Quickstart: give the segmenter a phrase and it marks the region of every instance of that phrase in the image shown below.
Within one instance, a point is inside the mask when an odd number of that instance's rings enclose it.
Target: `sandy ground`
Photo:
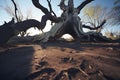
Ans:
[[[26,44],[19,44],[9,45],[4,47],[0,47],[0,80],[120,80],[120,43],[87,43],[73,42],[69,42],[57,41],[55,42],[51,42],[35,44],[30,43]]]

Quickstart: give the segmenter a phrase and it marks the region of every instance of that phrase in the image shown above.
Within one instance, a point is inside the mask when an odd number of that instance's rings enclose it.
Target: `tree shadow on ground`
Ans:
[[[104,47],[102,48],[107,47],[120,48],[120,43],[104,43],[106,42],[101,43],[97,43],[93,42],[95,43],[87,42],[89,43],[81,43],[81,46],[86,47],[97,47],[95,48],[100,47]]]
[[[56,47],[65,48],[69,48],[81,51],[85,50],[81,47],[81,43],[76,41],[75,42],[61,41],[57,40],[59,41],[49,41],[45,43],[40,43],[41,47],[44,49],[46,49],[48,47]]]
[[[109,47],[116,48],[120,48],[120,43],[108,43],[102,42],[104,43],[100,42],[102,43],[88,42],[84,42],[74,41],[70,42],[66,41],[49,41],[45,43],[40,43],[41,47],[44,49],[46,49],[48,47],[58,47],[65,48],[69,48],[80,51],[84,51],[84,48],[82,47],[93,47],[100,48],[98,47],[105,48]]]
[[[33,58],[34,50],[32,46],[24,46],[20,47],[14,47],[13,49],[9,49],[6,51],[4,51],[0,52],[0,80],[24,80],[24,78],[28,75],[31,70],[31,64],[32,66],[31,62]]]

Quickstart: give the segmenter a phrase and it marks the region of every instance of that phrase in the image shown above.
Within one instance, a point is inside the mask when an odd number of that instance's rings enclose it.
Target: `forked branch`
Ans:
[[[60,19],[59,19],[55,16],[52,15],[50,11],[48,11],[48,9],[42,6],[39,2],[39,0],[32,0],[32,4],[33,3],[35,7],[39,8],[45,15],[43,16],[41,21],[45,21],[40,23],[46,23],[47,20],[51,20],[51,21],[56,23],[60,21]],[[51,5],[48,0],[49,7],[51,7]],[[51,9],[52,11],[52,8]]]
[[[53,13],[55,17],[57,17],[53,10],[52,11],[51,0],[49,0],[51,1],[47,0],[49,8],[51,13]]]

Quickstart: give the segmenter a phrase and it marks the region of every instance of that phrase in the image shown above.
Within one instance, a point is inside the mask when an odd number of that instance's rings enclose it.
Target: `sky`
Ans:
[[[31,0],[16,0],[14,1],[18,3],[16,4],[19,4],[21,10],[25,16],[30,12],[32,16],[33,19],[36,19],[40,21],[41,20],[41,16],[44,15],[40,10],[35,7],[33,6],[35,5],[33,5]],[[9,6],[13,8],[14,10],[13,3],[12,4],[11,0],[0,0],[0,25],[5,21],[9,21],[11,18],[11,16],[4,10],[5,6]],[[87,5],[101,5],[107,7],[112,7],[113,5],[114,0],[103,0],[105,1],[101,0],[96,0]],[[58,16],[60,16],[60,12],[61,12],[59,7],[57,5],[59,4],[60,0],[52,0],[51,4],[52,2],[52,7],[54,11],[57,15]],[[48,5],[46,0],[39,0],[42,5],[48,8]],[[74,0],[74,5],[77,7],[80,3],[84,1],[85,0]]]
[[[41,21],[42,14],[43,15],[45,15],[41,12],[42,11],[38,9],[33,5],[31,0],[13,0],[18,3],[16,4],[19,4],[19,6],[25,18],[27,14],[28,16],[28,14],[31,15],[31,19],[35,19],[39,21]],[[14,10],[13,3],[10,1],[12,0],[0,0],[0,24],[1,26],[4,22],[5,21],[7,22],[11,20],[12,16],[11,16],[3,9],[7,6],[9,6],[13,8]],[[113,7],[113,4],[115,0],[94,0],[94,1],[87,5],[87,6],[92,5],[100,5],[104,7],[110,8]],[[52,2],[52,7],[54,11],[57,15],[58,16],[62,15],[61,14],[61,11],[59,7],[57,6],[60,2],[60,0],[50,0],[52,1],[51,4]],[[39,0],[39,1],[44,7],[48,8],[48,5],[46,0]],[[75,7],[76,7],[85,0],[74,0],[74,3]],[[50,25],[50,21],[48,21],[46,27],[45,31],[46,29],[46,31],[50,29],[51,28]],[[81,13],[80,15],[82,15]]]

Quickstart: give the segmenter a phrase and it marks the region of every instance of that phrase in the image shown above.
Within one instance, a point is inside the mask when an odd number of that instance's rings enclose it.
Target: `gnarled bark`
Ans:
[[[40,30],[41,30],[45,27],[41,25],[44,25],[40,22],[34,19],[28,19],[30,20],[26,20],[12,24],[11,27],[17,31],[19,32],[28,30],[28,29],[32,27],[36,27]]]
[[[41,22],[37,21],[38,20],[31,19],[19,22],[15,23],[13,18],[10,22],[6,23],[1,26],[0,27],[0,36],[1,40],[0,38],[0,44],[5,44],[8,40],[14,36],[19,34],[20,32],[25,31],[30,28],[32,27],[36,27],[40,30],[41,30],[45,27],[43,26],[42,26]]]
[[[61,0],[59,7],[60,5],[60,7],[63,11],[61,18],[64,20],[60,22],[55,25],[49,32],[44,35],[43,34],[42,40],[47,41],[45,40],[50,40],[47,38],[52,37],[59,38],[63,35],[68,33],[68,34],[72,35],[75,39],[82,37],[84,34],[83,30],[82,29],[82,24],[78,15],[78,10],[79,12],[80,8],[83,8],[86,4],[90,3],[90,1],[86,1],[85,0],[84,5],[83,7],[83,3],[76,9],[75,7],[74,9],[73,0],[69,0],[68,2],[68,6],[66,6],[64,2],[66,0]],[[51,33],[51,31],[54,32],[54,37]],[[55,28],[56,27],[58,28]]]
[[[80,17],[78,15],[83,7],[89,3],[93,1],[94,0],[86,0],[76,8],[74,8],[73,0],[69,0],[68,3],[68,5],[65,5],[65,0],[61,0],[60,5],[59,5],[61,9],[62,11],[63,9],[63,12],[60,18],[57,17],[54,13],[52,9],[52,7],[49,0],[47,0],[50,10],[50,11],[46,8],[42,6],[39,2],[39,0],[32,0],[32,4],[33,3],[35,7],[39,8],[45,15],[42,16],[41,22],[37,21],[38,20],[31,19],[23,21],[16,23],[11,23],[13,20],[10,22],[3,25],[2,26],[2,27],[0,30],[3,28],[3,31],[1,31],[1,32],[0,36],[3,36],[1,35],[2,33],[6,34],[6,36],[2,38],[5,40],[0,40],[0,43],[4,42],[4,43],[8,41],[9,39],[10,38],[15,35],[16,31],[18,32],[18,33],[22,31],[26,31],[28,29],[32,27],[36,27],[41,30],[46,26],[47,19],[48,20],[49,20],[55,23],[55,24],[51,29],[49,32],[44,33],[42,37],[40,38],[39,39],[39,40],[43,40],[44,42],[48,41],[50,37],[57,38],[59,39],[62,35],[66,34],[70,34],[74,39],[84,39],[82,38],[87,37],[90,41],[92,37],[92,41],[93,40],[113,41],[104,37],[99,33],[92,32],[92,33],[90,32],[86,33],[82,30],[83,26],[85,28],[87,28],[91,30],[95,30],[100,28],[105,24],[106,20],[103,21],[98,27],[94,28],[90,27],[91,26],[82,25],[82,23]],[[9,30],[7,34],[7,30],[7,29]],[[2,32],[4,31],[6,32],[6,33]],[[53,13],[54,15],[51,14]],[[10,35],[7,35],[8,34]]]

